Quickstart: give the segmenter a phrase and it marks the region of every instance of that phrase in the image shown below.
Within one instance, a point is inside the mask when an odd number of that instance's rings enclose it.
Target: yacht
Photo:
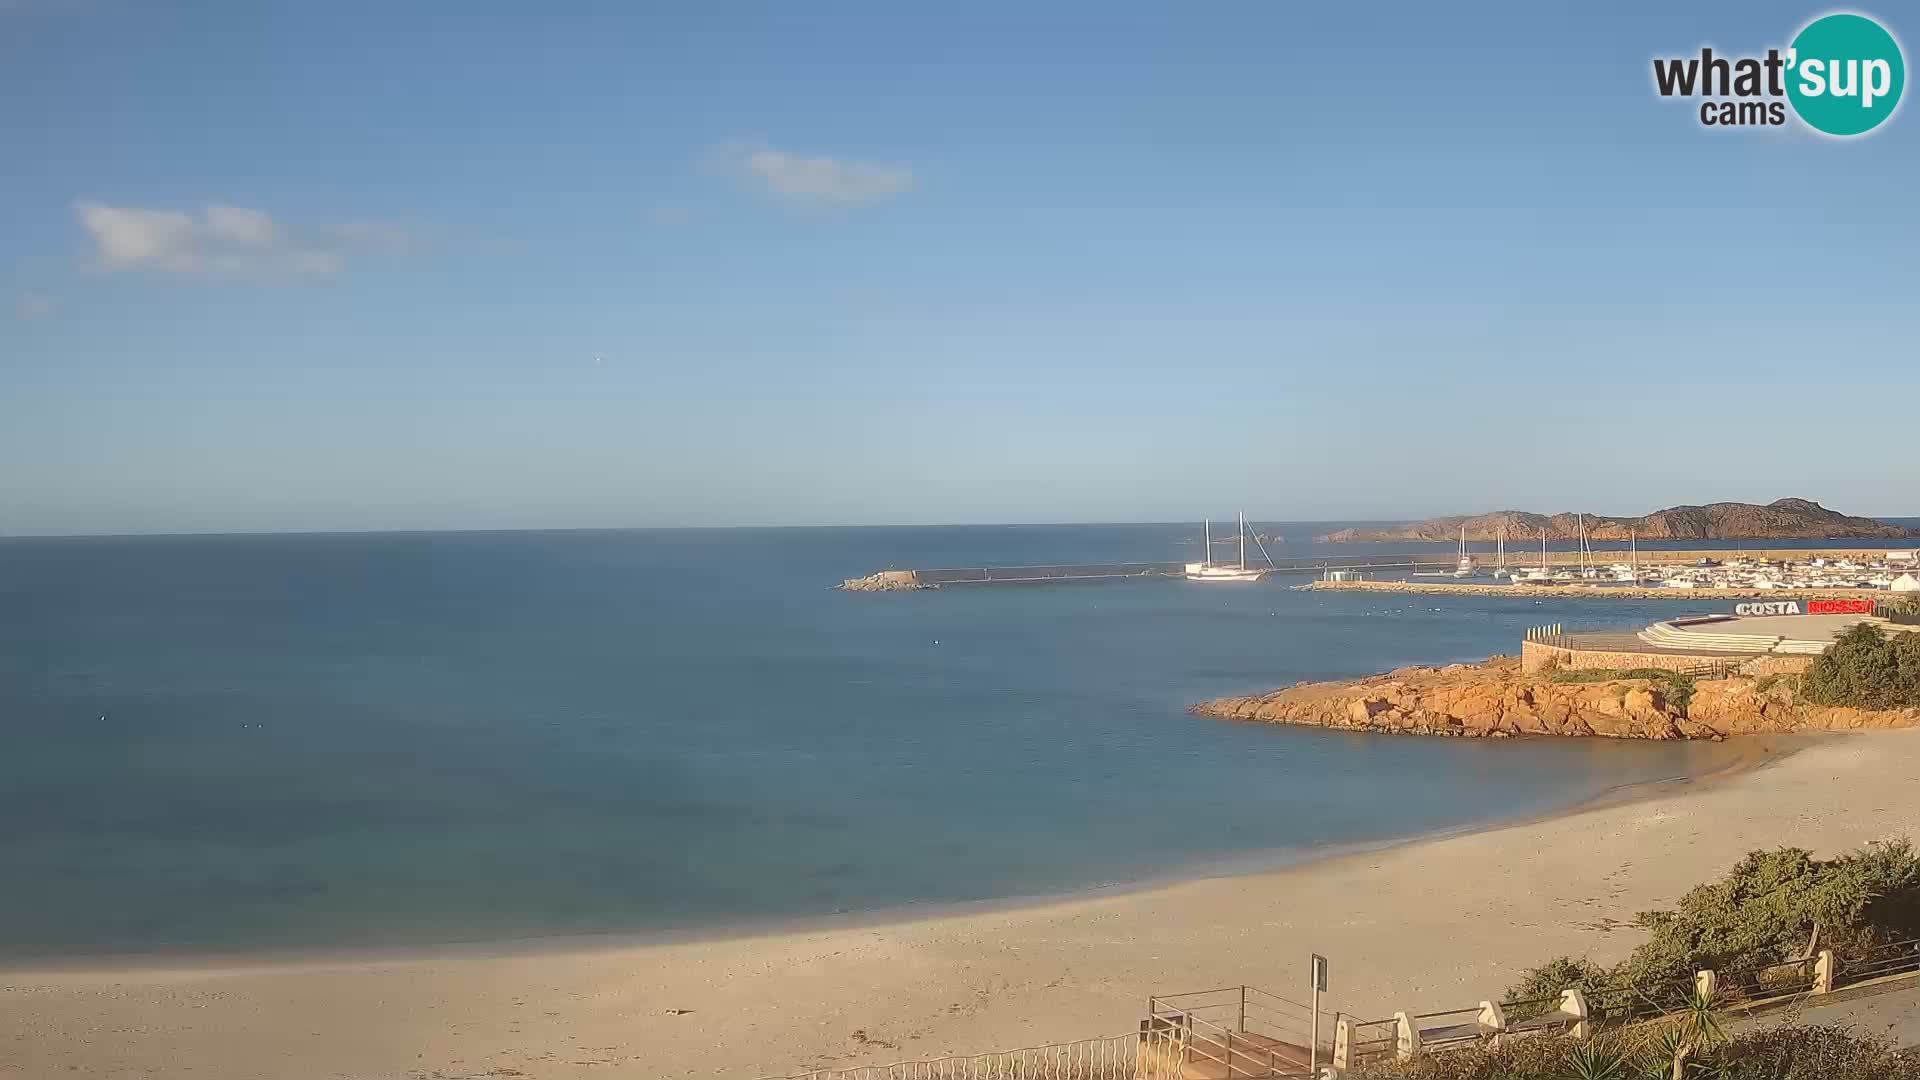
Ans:
[[[1210,530],[1210,520],[1203,523],[1204,558],[1198,562],[1190,562],[1185,565],[1185,578],[1190,581],[1219,582],[1254,582],[1260,580],[1266,571],[1247,567],[1245,555],[1246,532],[1243,513],[1238,521],[1239,558],[1237,566],[1217,565],[1211,561],[1212,545]]]
[[[1467,552],[1466,528],[1463,524],[1461,531],[1459,554],[1456,570],[1452,573],[1455,578],[1467,578],[1473,576],[1475,572],[1475,561]]]

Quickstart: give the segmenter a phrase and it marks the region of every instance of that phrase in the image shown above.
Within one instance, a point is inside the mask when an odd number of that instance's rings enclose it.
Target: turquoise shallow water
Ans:
[[[1182,558],[1189,526],[1077,526],[33,539],[0,540],[0,944],[0,958],[424,943],[594,931],[716,930],[765,920],[1039,894],[1168,876],[1229,860],[1270,859],[1544,811],[1625,784],[1701,771],[1726,760],[1723,746],[1380,739],[1195,719],[1183,706],[1209,696],[1514,650],[1524,627],[1545,622],[1629,627],[1678,610],[1669,604],[1292,592],[1285,577],[1242,588],[1147,580],[853,596],[825,586],[882,566]],[[1289,526],[1288,551],[1302,553],[1321,526]]]

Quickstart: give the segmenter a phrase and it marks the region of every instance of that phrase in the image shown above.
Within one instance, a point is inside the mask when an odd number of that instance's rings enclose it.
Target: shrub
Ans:
[[[1801,684],[1809,701],[1821,704],[1871,709],[1886,709],[1920,705],[1920,635],[1913,632],[1884,633],[1872,623],[1859,623],[1842,633],[1809,667]]]
[[[1809,957],[1813,947],[1832,947],[1843,955],[1893,941],[1920,937],[1920,857],[1908,841],[1871,844],[1831,860],[1815,860],[1807,850],[1788,848],[1748,853],[1723,879],[1697,886],[1682,896],[1674,910],[1641,912],[1637,922],[1652,933],[1623,964],[1609,969],[1586,959],[1562,956],[1525,972],[1505,993],[1507,1002],[1555,998],[1566,988],[1582,989],[1598,1017],[1625,1008],[1673,1008],[1685,998],[1695,971],[1709,968],[1721,972],[1726,989],[1740,993],[1739,971]],[[1509,1010],[1511,1020],[1527,1019],[1556,1008],[1552,1002]],[[1782,976],[1801,982],[1811,973],[1783,972]]]
[[[1496,1049],[1483,1046],[1471,1046],[1430,1054],[1407,1062],[1387,1061],[1371,1064],[1348,1075],[1361,1080],[1552,1080],[1575,1076],[1573,1058],[1578,1051],[1588,1058],[1588,1067],[1629,1060],[1623,1041],[1607,1036],[1585,1044],[1558,1037],[1541,1037],[1513,1040]],[[1638,1080],[1637,1073],[1619,1072],[1617,1080]],[[1584,1044],[1592,1049],[1579,1051]]]
[[[1519,1039],[1497,1050],[1477,1047],[1441,1052],[1410,1061],[1373,1063],[1351,1074],[1357,1080],[1565,1080],[1604,1076],[1619,1080],[1668,1080],[1672,1057],[1663,1041],[1630,1031],[1582,1043],[1563,1038]],[[1920,1051],[1896,1049],[1892,1044],[1847,1028],[1786,1026],[1744,1033],[1721,1045],[1705,1049],[1688,1061],[1687,1075],[1720,1080],[1920,1080]]]
[[[1550,674],[1550,681],[1557,683],[1581,683],[1623,680],[1645,680],[1663,688],[1667,700],[1684,712],[1695,690],[1695,675],[1656,668],[1632,668],[1628,669],[1587,669],[1556,671]]]
[[[1557,1000],[1564,990],[1575,987],[1591,998],[1599,991],[1616,985],[1617,977],[1614,971],[1584,958],[1561,956],[1523,973],[1521,979],[1507,989],[1504,1000],[1511,1002],[1528,1002],[1543,999],[1556,999],[1543,1004],[1507,1010],[1509,1022],[1528,1019],[1558,1008]]]
[[[1806,850],[1790,848],[1750,853],[1723,879],[1695,887],[1682,897],[1675,910],[1641,913],[1638,922],[1653,933],[1628,960],[1624,974],[1637,986],[1681,981],[1697,969],[1735,970],[1804,957],[1817,934],[1819,944],[1848,951],[1912,935],[1920,928],[1920,859],[1906,840],[1872,844],[1829,861],[1816,860]]]
[[[1897,1049],[1890,1043],[1841,1026],[1781,1027],[1758,1031],[1739,1037],[1712,1055],[1712,1064],[1718,1066],[1724,1080],[1920,1080],[1920,1051]]]

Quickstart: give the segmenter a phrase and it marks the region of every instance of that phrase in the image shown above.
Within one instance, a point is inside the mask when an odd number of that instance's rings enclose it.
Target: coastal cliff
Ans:
[[[1503,535],[1511,546],[1539,538],[1544,528],[1549,539],[1568,540],[1578,537],[1583,524],[1586,538],[1593,541],[1660,540],[1714,540],[1904,538],[1919,535],[1915,530],[1870,518],[1844,515],[1806,499],[1786,498],[1764,505],[1730,502],[1672,507],[1639,517],[1611,517],[1603,515],[1564,513],[1549,515],[1516,511],[1501,511],[1482,515],[1437,517],[1407,525],[1376,529],[1343,529],[1320,537],[1321,542],[1390,541],[1457,541],[1464,527],[1468,541],[1489,542]]]
[[[1727,735],[1805,733],[1920,726],[1920,709],[1876,711],[1813,705],[1798,700],[1792,679],[1737,676],[1695,680],[1686,677],[1593,679],[1589,681],[1557,681],[1551,673],[1522,673],[1518,659],[1497,656],[1482,664],[1406,668],[1356,681],[1306,683],[1260,695],[1221,698],[1189,707],[1192,713],[1216,718],[1314,726],[1343,730],[1451,737],[1508,737],[1528,735],[1646,739],[1720,738]]]

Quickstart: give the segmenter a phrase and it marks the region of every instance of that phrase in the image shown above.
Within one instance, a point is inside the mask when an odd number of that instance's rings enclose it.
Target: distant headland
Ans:
[[[1675,506],[1638,517],[1566,513],[1547,515],[1518,511],[1501,511],[1479,515],[1438,517],[1402,526],[1373,529],[1344,529],[1319,537],[1321,542],[1396,541],[1446,541],[1459,539],[1463,527],[1469,541],[1492,541],[1503,534],[1510,543],[1539,538],[1544,528],[1549,539],[1570,540],[1579,536],[1583,525],[1587,540],[1623,541],[1633,537],[1648,540],[1717,540],[1906,538],[1920,536],[1920,531],[1870,518],[1845,515],[1806,499],[1784,498],[1765,505],[1733,502]]]

